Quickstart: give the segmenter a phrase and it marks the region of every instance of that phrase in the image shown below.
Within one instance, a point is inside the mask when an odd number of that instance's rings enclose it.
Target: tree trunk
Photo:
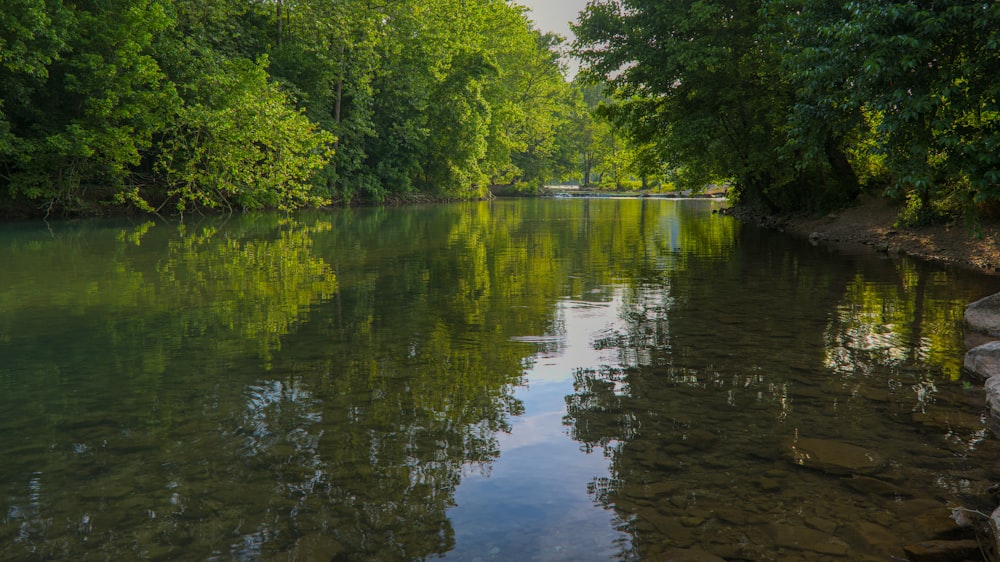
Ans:
[[[846,155],[832,136],[828,136],[826,142],[825,150],[827,158],[839,187],[844,189],[845,202],[853,200],[860,192],[859,181],[857,176]]]
[[[282,47],[283,24],[283,0],[277,0],[275,5],[276,9],[277,35],[277,46]]]
[[[744,208],[761,210],[768,213],[775,213],[778,209],[772,200],[766,195],[766,190],[770,185],[770,176],[766,173],[761,173],[747,176],[737,181],[737,185],[739,196],[739,201]]]

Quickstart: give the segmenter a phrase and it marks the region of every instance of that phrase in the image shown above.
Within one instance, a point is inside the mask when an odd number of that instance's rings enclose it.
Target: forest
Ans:
[[[522,7],[499,0],[290,1],[98,0],[1,0],[0,35],[0,208],[6,215],[91,214],[117,208],[169,213],[207,209],[280,209],[364,201],[379,202],[409,198],[464,199],[483,197],[492,184],[530,191],[545,179],[565,177],[578,161],[580,133],[589,128],[582,93],[566,82],[558,51],[562,38],[537,32]]]
[[[207,209],[278,209],[373,202],[482,198],[499,186],[508,192],[532,192],[548,182],[570,181],[618,189],[699,187],[727,183],[734,203],[771,212],[824,211],[846,204],[863,191],[884,193],[907,203],[903,221],[913,224],[961,216],[973,221],[1000,208],[1000,81],[1000,3],[932,0],[902,2],[790,0],[593,0],[576,20],[574,42],[536,30],[525,7],[503,0],[209,0],[79,0],[0,0],[0,216],[96,214],[112,210],[176,213]],[[568,50],[583,63],[580,75],[568,81],[564,56]]]
[[[667,164],[678,182],[698,185],[713,177],[732,183],[731,195],[739,205],[775,212],[830,210],[850,202],[863,190],[906,201],[901,222],[913,225],[937,220],[965,218],[975,223],[983,216],[996,215],[1000,193],[1000,80],[1000,2],[959,0],[855,1],[785,0],[594,0],[576,23],[576,51],[593,79],[608,82],[615,101],[600,111],[624,129],[634,144],[650,143],[658,162]]]

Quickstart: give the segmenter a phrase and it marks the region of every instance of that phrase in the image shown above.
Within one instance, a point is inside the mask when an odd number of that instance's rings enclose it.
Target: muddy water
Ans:
[[[980,385],[963,377],[961,313],[968,302],[1000,290],[1000,280],[895,258],[839,254],[713,214],[711,201],[599,200],[528,201],[168,222],[87,222],[6,226],[0,237],[0,560],[211,560],[569,560],[656,559],[690,547],[731,560],[883,560],[905,557],[904,546],[921,540],[961,535],[950,515],[956,505],[970,507],[1000,475],[997,441],[984,427]]]

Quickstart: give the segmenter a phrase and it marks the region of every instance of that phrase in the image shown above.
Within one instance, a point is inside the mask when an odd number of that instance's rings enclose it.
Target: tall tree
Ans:
[[[586,62],[586,74],[614,85],[617,102],[608,113],[640,141],[655,142],[664,160],[685,173],[679,178],[693,184],[704,183],[706,178],[720,176],[733,178],[736,196],[744,203],[774,210],[809,206],[816,199],[808,186],[830,184],[831,198],[846,199],[857,193],[851,170],[836,166],[838,143],[832,142],[822,154],[802,154],[783,158],[789,109],[795,105],[795,89],[782,71],[781,53],[776,46],[761,2],[752,0],[694,1],[665,2],[660,0],[599,0],[590,4],[575,28],[578,38],[574,51]]]
[[[284,208],[360,198],[377,200],[418,193],[451,198],[483,197],[490,182],[523,182],[535,185],[566,173],[572,151],[568,137],[576,102],[556,57],[559,39],[534,30],[521,7],[502,0],[400,0],[395,2],[294,0],[247,2],[240,0],[125,0],[116,4],[88,1],[71,4],[58,0],[0,0],[0,192],[4,206],[29,206],[77,212],[118,205],[186,211],[194,207]]]
[[[177,103],[176,93],[151,54],[152,37],[164,31],[170,22],[161,4],[148,0],[137,0],[113,4],[81,2],[69,7],[56,2],[36,6],[21,23],[29,27],[47,21],[55,25],[51,29],[41,30],[39,35],[24,27],[31,45],[16,40],[12,47],[28,57],[5,64],[6,70],[15,70],[13,80],[1,87],[0,96],[7,104],[7,150],[0,154],[8,196],[38,202],[50,209],[58,207],[77,209],[116,198],[128,185],[141,181],[129,172],[140,165],[144,152],[152,146],[155,131],[165,125]]]
[[[861,2],[834,4],[806,0],[793,5],[786,18],[800,48],[790,48],[786,56],[808,102],[805,107],[815,109],[805,128],[816,128],[819,122],[835,123],[869,114],[876,138],[875,149],[887,160],[893,192],[910,200],[909,220],[922,221],[933,217],[932,200],[957,199],[960,206],[973,211],[977,202],[1000,198],[1000,158],[994,148],[1000,143],[1000,112],[997,103],[1000,88],[994,78],[1000,70],[1000,59],[996,54],[1000,45],[1000,7],[994,3],[930,1],[910,2]]]

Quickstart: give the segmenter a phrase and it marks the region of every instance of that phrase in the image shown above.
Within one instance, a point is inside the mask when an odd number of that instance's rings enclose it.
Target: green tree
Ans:
[[[330,134],[320,132],[301,115],[287,96],[267,75],[265,58],[252,60],[266,45],[254,7],[224,0],[207,4],[168,0],[130,0],[116,4],[86,2],[74,4],[12,2],[4,6],[4,23],[0,33],[5,53],[0,71],[5,79],[0,87],[0,183],[8,206],[31,205],[64,212],[91,211],[106,205],[134,205],[149,211],[173,200],[181,210],[189,206],[289,207],[323,200],[311,192],[310,177],[329,160]]]
[[[381,4],[350,0],[336,3],[308,1],[283,6],[282,42],[271,49],[271,73],[296,94],[309,119],[336,136],[336,150],[330,165],[316,177],[321,192],[337,201],[347,203],[357,196],[375,199],[383,198],[385,191],[373,170],[367,155],[372,144],[391,134],[385,131],[375,132],[376,91],[385,87],[375,82],[385,70],[386,62],[396,56],[390,45],[387,22],[397,23],[395,13],[404,3]]]
[[[614,85],[614,103],[606,112],[617,124],[624,125],[639,143],[655,143],[663,161],[680,171],[679,180],[690,185],[704,184],[711,177],[728,177],[734,180],[736,197],[746,205],[760,205],[772,210],[800,208],[849,199],[857,193],[852,171],[839,166],[839,143],[833,142],[820,154],[783,155],[789,109],[795,102],[795,90],[783,72],[781,55],[761,2],[749,0],[663,2],[650,0],[604,0],[591,3],[575,28],[578,38],[574,51],[587,63],[586,74]],[[824,186],[826,193],[816,197],[816,185]]]
[[[70,212],[95,210],[106,205],[187,211],[193,207],[276,208],[424,195],[449,198],[481,197],[493,182],[536,184],[565,175],[574,165],[576,95],[564,80],[557,53],[560,39],[534,30],[521,7],[501,0],[444,0],[373,3],[363,0],[248,3],[237,0],[129,0],[112,6],[99,3],[65,4],[59,0],[6,0],[0,32],[0,188],[8,208],[31,206]]]
[[[786,18],[802,49],[790,48],[787,57],[805,95],[806,108],[814,113],[805,126],[815,128],[819,122],[839,123],[857,121],[860,115],[870,115],[875,136],[873,149],[886,160],[893,194],[910,199],[907,220],[921,222],[932,218],[938,208],[950,201],[951,207],[973,212],[977,203],[1000,198],[1000,157],[994,149],[1000,141],[1000,113],[996,102],[1000,90],[994,78],[1000,67],[996,54],[999,43],[1000,6],[973,2],[867,2],[834,4],[806,1],[792,6]]]
[[[3,173],[10,174],[9,161],[16,153],[21,123],[26,120],[35,109],[31,105],[31,100],[36,91],[43,86],[48,76],[48,68],[68,47],[67,42],[74,22],[71,13],[59,2],[5,0],[0,6],[0,13],[5,14],[0,20],[0,157],[7,166]]]
[[[37,22],[47,19],[55,24],[54,29],[33,36],[41,49],[28,60],[22,60],[19,75],[38,80],[31,86],[16,77],[8,86],[16,89],[13,93],[3,92],[4,104],[13,101],[7,112],[7,139],[2,157],[9,197],[41,202],[48,208],[80,209],[112,201],[129,186],[141,181],[130,172],[141,164],[143,154],[153,145],[155,132],[166,124],[178,100],[172,84],[167,80],[150,51],[154,36],[166,30],[170,23],[161,3],[148,0],[138,0],[111,5],[85,2],[69,7],[54,2],[31,13]],[[23,44],[14,51],[28,52]]]
[[[558,49],[563,38],[550,34],[543,34],[533,29],[521,11],[508,10],[503,16],[504,30],[490,32],[489,36],[495,38],[500,73],[490,85],[488,96],[496,110],[490,138],[491,150],[490,164],[494,183],[512,183],[535,187],[546,181],[559,179],[576,168],[574,143],[576,139],[574,118],[580,111],[578,95],[565,80],[559,61]]]
[[[273,208],[287,209],[308,204],[318,204],[325,201],[311,191],[309,180],[313,171],[325,165],[331,157],[333,138],[329,133],[323,133],[299,111],[294,110],[278,86],[268,81],[265,69],[266,59],[255,63],[238,59],[221,63],[214,73],[188,89],[188,102],[179,110],[173,125],[166,130],[156,167],[167,185],[166,197],[176,200],[177,209],[183,211],[190,205],[250,209]]]

